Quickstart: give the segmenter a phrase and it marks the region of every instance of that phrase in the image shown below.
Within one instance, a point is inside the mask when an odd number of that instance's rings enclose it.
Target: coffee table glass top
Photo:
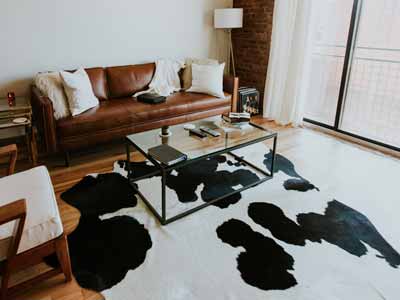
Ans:
[[[143,152],[147,154],[149,149],[163,144],[167,144],[187,155],[189,160],[202,158],[217,152],[225,152],[235,148],[258,142],[276,136],[276,133],[250,123],[240,128],[233,127],[226,123],[219,117],[214,117],[189,123],[197,127],[206,126],[220,132],[221,136],[217,137],[213,137],[209,135],[203,139],[193,135],[189,135],[189,131],[186,131],[183,124],[170,127],[171,136],[164,138],[160,137],[161,129],[152,130],[127,136],[128,140]]]

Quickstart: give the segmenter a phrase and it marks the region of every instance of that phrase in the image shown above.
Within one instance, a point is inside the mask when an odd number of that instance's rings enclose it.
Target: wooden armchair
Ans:
[[[68,282],[72,279],[72,275],[67,240],[62,225],[53,188],[47,169],[43,167],[38,167],[30,170],[5,177],[0,179],[0,226],[0,273],[2,277],[0,299],[4,299],[18,291],[33,285],[39,280],[43,280],[63,272]],[[10,274],[39,263],[43,261],[43,257],[56,253],[60,266],[25,282],[9,288]],[[0,148],[0,155],[7,155],[11,157],[8,170],[11,174],[14,170],[17,150],[15,145]]]

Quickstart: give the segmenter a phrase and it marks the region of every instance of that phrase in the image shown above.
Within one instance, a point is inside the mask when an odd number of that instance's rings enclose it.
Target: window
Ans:
[[[315,7],[313,16],[311,80],[307,92],[307,101],[305,115],[305,120],[312,123],[323,126],[373,142],[400,151],[400,36],[397,30],[400,26],[400,1],[394,0],[357,0],[351,1],[331,0],[321,2]]]

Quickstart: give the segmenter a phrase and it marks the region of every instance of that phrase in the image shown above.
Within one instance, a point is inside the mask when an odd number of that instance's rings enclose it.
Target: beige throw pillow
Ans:
[[[225,63],[218,65],[200,65],[192,64],[192,73],[193,78],[192,83],[192,87],[186,91],[191,92],[208,94],[220,98],[225,98],[225,95],[223,91],[223,80]]]
[[[217,65],[219,64],[217,60],[211,59],[205,59],[187,58],[185,62],[186,67],[183,71],[182,78],[183,84],[182,89],[185,90],[189,89],[192,85],[192,64],[203,65]]]
[[[90,80],[86,72],[82,67],[73,73],[62,71],[59,73],[63,81],[64,89],[66,93],[68,99],[69,107],[71,111],[72,116],[78,115],[90,109],[99,105],[99,100],[95,97]]]
[[[54,115],[55,119],[58,120],[62,118],[67,117],[71,115],[68,105],[67,97],[64,91],[62,80],[58,72],[50,72],[48,73],[39,73],[35,78],[35,85],[40,91],[43,95],[49,98],[53,105]]]

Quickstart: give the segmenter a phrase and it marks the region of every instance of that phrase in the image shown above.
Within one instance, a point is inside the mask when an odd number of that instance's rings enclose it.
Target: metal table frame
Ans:
[[[127,167],[128,175],[128,179],[146,205],[163,226],[164,225],[168,224],[191,214],[225,198],[241,192],[273,178],[275,161],[276,155],[277,133],[271,131],[270,135],[263,137],[238,145],[195,158],[196,159],[189,159],[180,163],[170,166],[166,166],[161,164],[144,151],[136,144],[127,137],[126,141]],[[255,170],[264,175],[264,177],[257,181],[232,192],[219,197],[208,202],[202,204],[169,218],[167,217],[166,204],[166,177],[168,172],[199,161],[217,156],[222,154],[228,154],[234,157],[238,161],[243,163]],[[258,167],[235,154],[232,151],[265,141],[270,139],[273,139],[271,170],[268,172]],[[134,184],[137,181],[159,175],[161,175],[162,192],[161,193],[161,216],[146,197],[138,190]],[[138,178],[131,178],[132,172],[130,164],[131,145],[138,151],[149,161],[159,169]],[[262,127],[252,123],[249,124],[268,133],[269,131]]]

